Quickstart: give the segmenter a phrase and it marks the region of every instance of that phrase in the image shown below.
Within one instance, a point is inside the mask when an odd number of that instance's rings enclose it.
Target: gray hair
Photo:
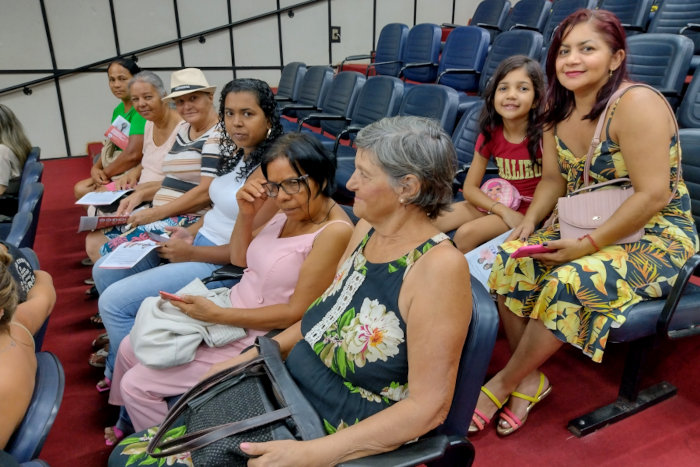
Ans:
[[[419,117],[393,117],[383,119],[369,125],[360,131],[355,140],[356,147],[371,153],[382,170],[387,174],[390,183],[395,189],[406,184],[404,178],[408,175],[413,175],[419,180],[420,188],[417,194],[406,202],[419,206],[431,219],[435,219],[444,211],[449,210],[452,199],[452,181],[457,168],[457,155],[449,135],[443,130],[437,120]]]
[[[141,71],[132,77],[128,84],[129,93],[131,91],[131,87],[134,83],[139,82],[144,82],[152,85],[156,89],[158,93],[161,98],[165,97],[167,94],[164,84],[160,77],[153,72],[149,71]]]

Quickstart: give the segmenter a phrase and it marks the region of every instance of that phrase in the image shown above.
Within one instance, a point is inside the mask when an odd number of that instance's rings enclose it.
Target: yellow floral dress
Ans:
[[[506,297],[506,306],[518,316],[539,319],[561,340],[580,348],[596,362],[601,362],[610,328],[623,325],[630,308],[641,301],[666,296],[672,287],[678,272],[687,259],[698,251],[698,234],[691,214],[690,197],[682,178],[673,200],[645,225],[645,234],[639,242],[606,246],[598,252],[557,267],[549,267],[531,258],[512,259],[509,255],[524,244],[520,239],[503,244],[493,266],[488,285],[493,292]],[[618,144],[610,139],[608,130],[618,99],[606,127],[606,139],[599,144],[593,155],[590,171],[591,184],[629,176]],[[567,181],[567,193],[582,187],[585,158],[577,159],[561,140],[555,135],[560,172]],[[534,232],[525,243],[531,245],[559,239],[558,224]],[[675,185],[680,145],[674,136],[670,146],[671,169],[669,179],[670,189]]]

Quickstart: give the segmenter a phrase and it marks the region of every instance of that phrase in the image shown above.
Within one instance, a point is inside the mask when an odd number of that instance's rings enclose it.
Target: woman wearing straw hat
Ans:
[[[148,239],[146,232],[165,234],[165,227],[190,225],[205,213],[211,202],[208,191],[210,185],[215,176],[220,153],[219,117],[213,105],[213,98],[216,87],[210,86],[201,70],[194,68],[188,68],[173,73],[171,79],[171,93],[162,99],[166,101],[174,101],[176,109],[185,122],[180,126],[174,145],[163,161],[163,172],[165,176],[162,182],[152,182],[138,185],[133,193],[121,202],[117,215],[131,215],[126,225],[113,228],[105,233],[93,233],[86,241],[87,253],[94,262],[126,241]],[[137,207],[152,201],[152,207],[133,212]]]

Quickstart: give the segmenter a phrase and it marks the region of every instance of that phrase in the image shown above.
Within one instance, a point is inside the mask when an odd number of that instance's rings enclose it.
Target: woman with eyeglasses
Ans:
[[[330,198],[336,187],[335,176],[336,158],[314,138],[304,134],[294,133],[279,137],[263,157],[261,168],[266,179],[251,177],[237,193],[238,215],[230,242],[232,263],[247,267],[241,281],[230,290],[230,307],[222,308],[203,297],[185,296],[183,302],[170,302],[191,318],[206,322],[240,327],[247,329],[247,337],[217,349],[200,344],[193,362],[163,370],[155,370],[143,366],[136,357],[129,336],[122,340],[113,374],[113,384],[109,400],[110,404],[125,406],[137,432],[162,422],[168,410],[164,398],[184,393],[190,388],[216,363],[230,359],[254,343],[256,337],[276,329],[285,329],[297,322],[308,308],[332,282],[339,261],[352,235],[353,226],[343,209]],[[271,197],[279,212],[260,229],[253,226],[256,215]],[[106,438],[112,443],[124,436],[123,430],[106,429]]]

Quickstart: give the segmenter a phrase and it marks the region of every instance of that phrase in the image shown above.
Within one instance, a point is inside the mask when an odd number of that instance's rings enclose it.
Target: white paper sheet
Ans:
[[[133,191],[133,189],[127,189],[129,190],[124,190],[109,192],[92,192],[87,194],[80,199],[74,204],[83,205],[102,206],[111,204],[122,196],[126,193]]]
[[[120,245],[111,253],[106,258],[99,267],[106,269],[130,269],[146,256],[149,252],[158,247],[156,243],[150,240],[136,242],[127,242]]]

